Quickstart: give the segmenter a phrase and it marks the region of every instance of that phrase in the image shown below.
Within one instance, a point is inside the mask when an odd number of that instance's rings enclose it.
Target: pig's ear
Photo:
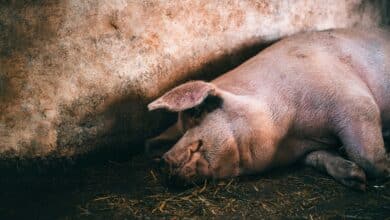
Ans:
[[[186,110],[197,106],[203,103],[208,97],[213,96],[219,96],[218,90],[213,84],[202,81],[192,81],[179,86],[169,91],[159,98],[148,105],[149,112],[156,109],[165,109],[173,112],[177,112]]]

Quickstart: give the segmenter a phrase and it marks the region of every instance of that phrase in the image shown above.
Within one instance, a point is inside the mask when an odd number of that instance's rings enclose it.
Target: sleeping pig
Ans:
[[[202,178],[223,178],[256,173],[275,167],[287,165],[299,161],[325,172],[344,185],[357,189],[365,189],[367,177],[385,177],[389,175],[390,167],[390,159],[385,149],[383,135],[390,133],[390,31],[382,29],[341,29],[295,35],[275,43],[238,67],[210,82],[198,81],[187,82],[169,91],[148,105],[149,110],[162,109],[178,113],[178,122],[158,136],[148,141],[149,146],[163,142],[175,142],[174,146],[161,157],[170,167],[173,174],[187,181]],[[346,158],[342,157],[338,152],[341,147],[345,150]]]

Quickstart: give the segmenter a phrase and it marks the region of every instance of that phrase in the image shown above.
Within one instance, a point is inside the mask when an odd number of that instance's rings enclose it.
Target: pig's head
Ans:
[[[216,87],[214,84],[201,81],[193,81],[176,87],[148,105],[149,110],[162,109],[179,113],[178,125],[183,132],[183,136],[169,151],[164,154],[163,159],[171,168],[171,173],[180,177],[185,180],[190,181],[202,178],[221,178],[240,175],[240,155],[237,140],[238,132],[245,130],[245,123],[239,113],[232,111],[233,104],[237,109],[237,103],[232,103],[228,93]]]

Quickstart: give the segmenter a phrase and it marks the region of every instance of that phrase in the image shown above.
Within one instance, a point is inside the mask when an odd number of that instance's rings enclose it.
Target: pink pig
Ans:
[[[284,166],[300,160],[306,164],[324,171],[346,186],[364,190],[366,186],[366,177],[379,177],[389,175],[390,167],[390,159],[385,149],[383,135],[388,134],[390,130],[390,31],[381,29],[343,29],[300,34],[287,38],[276,43],[241,65],[211,82],[197,81],[188,82],[173,89],[148,105],[149,110],[162,109],[178,113],[178,122],[160,135],[150,140],[149,145],[167,141],[176,141],[175,145],[163,155],[163,159],[171,168],[172,173],[188,181],[201,178],[223,178],[256,173],[278,166]],[[345,148],[347,159],[338,154],[339,147]]]

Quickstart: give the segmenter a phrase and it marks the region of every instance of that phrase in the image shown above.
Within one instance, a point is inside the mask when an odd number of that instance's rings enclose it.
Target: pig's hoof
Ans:
[[[353,175],[350,176],[343,179],[340,179],[340,182],[346,186],[351,188],[363,191],[367,190],[366,189],[366,182],[365,175],[364,171],[360,169],[359,174]]]
[[[333,176],[336,180],[340,182],[344,185],[351,188],[359,190],[365,191],[366,187],[366,175],[363,169],[361,168],[356,164],[350,161],[346,160],[340,160],[336,162],[328,164],[327,169],[328,173]]]

